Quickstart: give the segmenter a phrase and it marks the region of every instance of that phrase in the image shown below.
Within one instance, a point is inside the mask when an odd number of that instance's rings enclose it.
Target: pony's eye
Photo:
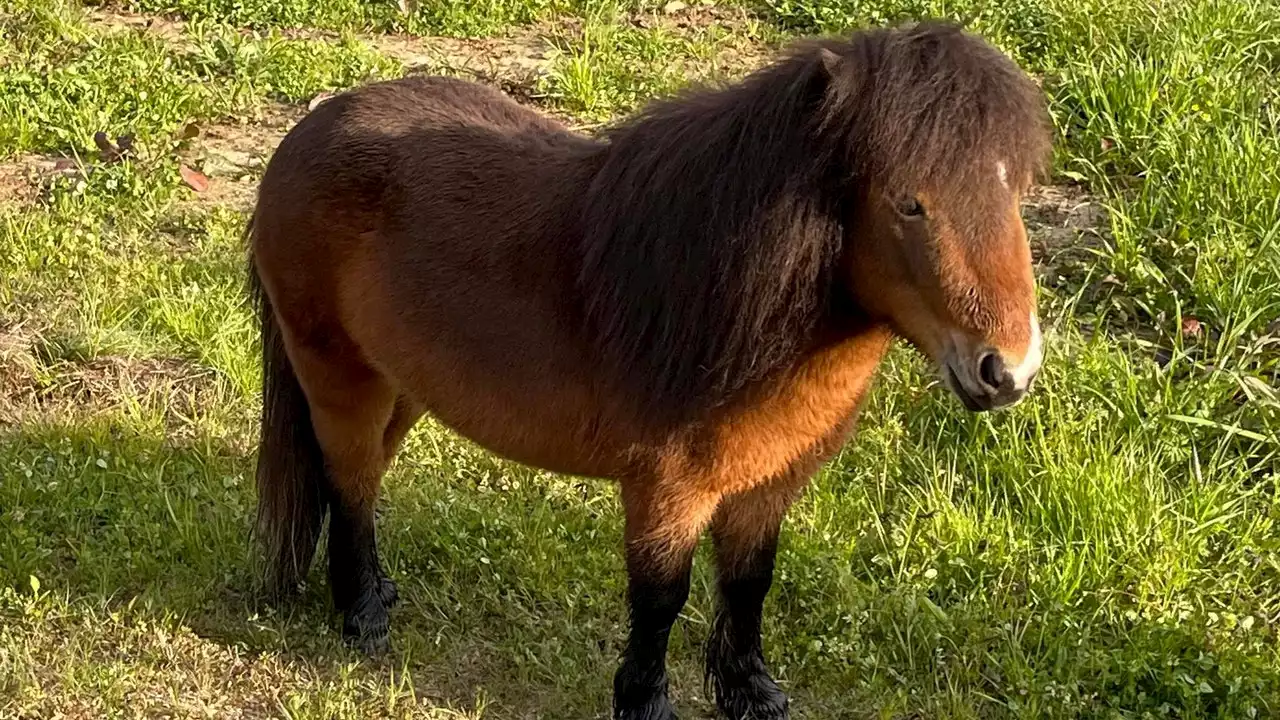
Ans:
[[[896,209],[899,214],[906,217],[919,217],[923,216],[925,212],[923,207],[919,201],[914,197],[901,200],[896,204]]]

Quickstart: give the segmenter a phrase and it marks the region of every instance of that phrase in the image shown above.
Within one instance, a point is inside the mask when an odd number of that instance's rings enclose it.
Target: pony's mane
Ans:
[[[910,187],[926,179],[964,180],[978,157],[1000,157],[1010,173],[1035,174],[1050,146],[1041,93],[1013,62],[981,40],[952,26],[930,23],[908,29],[863,31],[849,40],[808,41],[791,47],[781,60],[728,87],[695,91],[654,104],[605,135],[609,145],[586,195],[580,284],[589,330],[606,363],[658,422],[690,421],[793,363],[809,346],[832,306],[835,268],[845,242],[842,215],[866,181]]]

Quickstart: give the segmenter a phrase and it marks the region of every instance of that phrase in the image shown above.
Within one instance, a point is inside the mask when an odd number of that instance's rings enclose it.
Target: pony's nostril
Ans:
[[[993,392],[1000,390],[1003,385],[1006,374],[1004,363],[999,354],[994,351],[985,355],[980,362],[979,372],[980,378],[984,385]]]

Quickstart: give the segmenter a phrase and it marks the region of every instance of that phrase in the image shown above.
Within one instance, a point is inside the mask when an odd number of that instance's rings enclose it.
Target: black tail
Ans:
[[[264,580],[267,591],[277,596],[293,592],[309,570],[322,529],[325,512],[325,462],[311,423],[309,406],[285,350],[280,328],[255,266],[250,260],[250,292],[258,310],[262,341],[262,413],[256,479],[258,498],[256,533],[265,554]],[[247,231],[252,233],[252,220]]]

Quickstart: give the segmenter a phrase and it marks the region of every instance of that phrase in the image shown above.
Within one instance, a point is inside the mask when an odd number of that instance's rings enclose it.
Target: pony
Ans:
[[[931,22],[798,41],[744,80],[661,99],[595,137],[586,137],[492,89],[456,78],[419,76],[367,84],[317,106],[288,133],[267,165],[247,232],[252,283],[262,332],[263,404],[256,480],[265,583],[275,593],[291,592],[307,572],[328,515],[328,579],[345,638],[369,655],[389,650],[389,613],[398,591],[379,561],[374,508],[383,475],[407,432],[425,413],[501,457],[549,471],[618,481],[624,513],[629,637],[613,680],[614,719],[673,719],[665,662],[669,633],[689,593],[692,556],[705,529],[713,537],[719,599],[704,661],[719,710],[733,720],[788,717],[788,699],[767,671],[761,636],[762,606],[771,585],[780,524],[812,475],[848,440],[881,358],[897,337],[936,362],[944,384],[973,412],[1007,407],[1027,394],[1043,359],[1030,254],[1019,198],[1049,164],[1050,130],[1043,94],[1009,57],[958,25]]]

